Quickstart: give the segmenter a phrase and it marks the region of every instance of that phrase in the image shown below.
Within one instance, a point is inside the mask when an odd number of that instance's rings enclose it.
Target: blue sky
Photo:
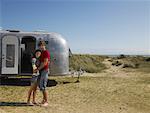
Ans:
[[[70,0],[36,0],[0,0],[0,26],[4,29],[20,29],[24,31],[28,31],[43,30],[51,32],[57,32],[63,35],[68,42],[71,49],[73,53],[78,53],[101,54],[150,54],[150,1],[148,0],[104,0],[76,0],[78,1],[73,0],[69,1]]]

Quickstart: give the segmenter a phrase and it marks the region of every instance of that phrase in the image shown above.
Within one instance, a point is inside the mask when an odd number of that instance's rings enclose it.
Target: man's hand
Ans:
[[[33,73],[37,73],[38,69],[36,68],[37,69],[33,69]]]

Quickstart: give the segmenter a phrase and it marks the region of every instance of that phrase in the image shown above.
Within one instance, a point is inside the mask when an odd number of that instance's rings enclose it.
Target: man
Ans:
[[[40,66],[35,70],[34,70],[35,72],[38,71],[40,72],[40,76],[38,77],[38,81],[39,87],[42,92],[43,96],[43,100],[41,104],[43,105],[41,106],[48,106],[48,94],[46,90],[46,87],[48,79],[48,73],[49,67],[50,55],[49,51],[46,50],[46,46],[45,41],[40,41],[38,45],[40,50],[42,51],[40,59]]]

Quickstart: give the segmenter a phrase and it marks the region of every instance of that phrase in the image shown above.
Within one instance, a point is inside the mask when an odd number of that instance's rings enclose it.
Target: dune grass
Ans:
[[[135,70],[144,72],[148,72],[149,74],[150,70],[150,61],[146,61],[147,57],[139,56],[124,56],[123,58],[119,56],[117,57],[111,57],[99,55],[80,54],[73,54],[71,58],[70,56],[69,62],[70,60],[70,70],[80,70],[80,68],[84,70],[89,73],[97,73],[101,72],[106,69],[107,69],[107,67],[103,62],[104,60],[109,58],[110,60],[111,58],[112,64],[114,63],[118,63],[119,61],[120,65],[125,65],[121,67],[136,69]]]
[[[79,70],[81,68],[87,72],[91,73],[95,73],[100,72],[105,69],[106,69],[106,67],[102,62],[106,57],[107,56],[93,55],[84,54],[86,55],[82,54],[73,54],[72,58],[71,56],[70,59],[70,70]]]

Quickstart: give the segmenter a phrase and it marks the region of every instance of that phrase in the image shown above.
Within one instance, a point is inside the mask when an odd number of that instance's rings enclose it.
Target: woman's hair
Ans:
[[[36,52],[42,52],[40,51],[42,50],[38,49],[34,52],[36,55]]]
[[[34,52],[33,56],[35,59],[36,55],[34,55],[38,52],[43,52],[39,49],[38,49]]]

